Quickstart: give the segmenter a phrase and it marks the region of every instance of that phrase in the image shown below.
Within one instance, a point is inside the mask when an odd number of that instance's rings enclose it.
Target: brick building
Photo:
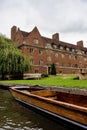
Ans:
[[[86,73],[87,71],[87,47],[86,49],[83,45],[83,41],[80,41],[75,45],[61,41],[59,39],[59,34],[57,33],[53,34],[51,39],[43,36],[42,37],[39,31],[36,26],[31,32],[26,32],[21,30],[15,26],[14,25],[11,29],[11,38],[15,43],[16,46],[20,49],[21,49],[24,54],[29,55],[30,59],[30,62],[32,66],[32,68],[31,72],[34,73],[45,73],[50,74],[51,64],[54,63],[55,63],[57,73],[71,74],[75,73],[79,73],[81,69],[85,70]]]

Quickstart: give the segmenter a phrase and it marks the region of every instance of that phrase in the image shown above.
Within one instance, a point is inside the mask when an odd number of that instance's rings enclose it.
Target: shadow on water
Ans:
[[[52,129],[57,130],[68,130],[70,129],[66,128],[63,126],[59,124],[58,123],[51,120],[31,110],[26,108],[18,103],[18,102],[15,101],[8,90],[4,90],[0,89],[0,130],[54,130]]]

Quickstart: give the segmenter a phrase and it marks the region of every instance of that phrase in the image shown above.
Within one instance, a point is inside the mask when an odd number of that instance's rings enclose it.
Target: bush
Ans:
[[[48,74],[42,74],[41,76],[42,78],[47,77],[48,77]]]
[[[56,68],[54,62],[51,66],[51,75],[56,75]]]
[[[74,76],[73,80],[79,80],[79,76],[75,77]]]

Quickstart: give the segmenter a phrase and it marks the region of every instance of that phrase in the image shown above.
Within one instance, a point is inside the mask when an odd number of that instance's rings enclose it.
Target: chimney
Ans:
[[[82,40],[77,42],[77,46],[83,48],[84,46],[83,45],[83,41]]]
[[[59,33],[56,33],[52,35],[52,39],[60,41],[59,40]]]
[[[14,25],[11,29],[11,38],[14,42],[16,31],[17,33],[17,27],[15,26]]]

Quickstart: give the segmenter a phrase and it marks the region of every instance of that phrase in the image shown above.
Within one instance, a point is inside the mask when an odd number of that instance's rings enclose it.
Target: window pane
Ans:
[[[51,61],[51,57],[49,57],[51,56],[47,57],[47,61]]]
[[[36,38],[32,41],[36,44],[38,44],[38,39]]]

